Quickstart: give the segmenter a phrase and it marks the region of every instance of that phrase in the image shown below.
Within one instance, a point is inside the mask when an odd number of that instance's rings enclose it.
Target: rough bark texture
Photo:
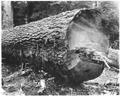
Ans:
[[[119,50],[111,49],[109,49],[108,58],[112,60],[110,64],[109,62],[110,65],[115,67],[118,68],[119,68],[120,64],[119,63]],[[118,69],[118,71],[119,71],[119,70]]]
[[[66,77],[66,73],[68,76],[69,72],[66,72],[66,68],[63,67],[64,63],[65,65],[65,60],[64,56],[67,50],[66,46],[65,41],[66,30],[70,21],[72,20],[75,15],[79,10],[72,10],[74,11],[70,11],[64,12],[55,16],[53,16],[43,19],[39,21],[24,25],[15,27],[15,28],[7,30],[4,30],[2,36],[2,49],[3,59],[4,57],[10,60],[7,60],[9,64],[15,62],[14,64],[18,65],[20,61],[26,63],[32,64],[33,68],[36,67],[39,69],[38,67],[42,68],[42,67],[46,70],[50,71],[53,75],[57,75],[56,77],[60,78],[60,76],[67,78]],[[109,22],[108,21],[104,21],[107,22],[109,26]],[[59,65],[59,69],[58,67]]]
[[[15,27],[15,28],[7,30],[3,30],[2,39],[2,45],[4,46],[14,44],[25,41],[34,40],[36,41],[42,39],[42,40],[46,39],[47,41],[47,38],[52,38],[51,36],[55,34],[63,33],[63,38],[65,35],[65,34],[68,24],[74,16],[78,11],[79,10],[72,10],[74,11],[70,11],[64,12],[58,15],[49,17],[36,22],[34,22],[24,25]]]
[[[43,66],[45,70],[51,71],[53,75],[57,74],[56,71],[61,75],[62,71],[59,71],[63,69],[58,69],[58,63],[61,67],[63,63],[64,65],[64,57],[63,57],[67,49],[66,48],[64,39],[65,39],[66,30],[70,21],[71,21],[74,16],[79,10],[72,10],[74,11],[70,11],[64,12],[55,16],[53,16],[43,19],[39,21],[24,25],[15,27],[15,28],[7,30],[3,30],[2,37],[2,57],[7,59],[5,61],[5,62],[12,65],[13,64],[20,65],[23,61],[32,65],[33,67],[34,68],[39,69]],[[59,77],[58,74],[57,77]],[[45,64],[43,63],[46,62]]]

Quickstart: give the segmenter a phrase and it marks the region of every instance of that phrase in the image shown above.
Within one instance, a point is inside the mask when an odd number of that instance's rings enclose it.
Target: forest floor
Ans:
[[[11,72],[9,68],[8,70],[8,67],[3,65],[2,68],[2,86],[3,90],[2,94],[5,95],[119,95],[120,89],[119,90],[118,74],[117,72],[109,70],[106,67],[104,70],[102,74],[97,78],[96,79],[85,82],[75,87],[67,86],[69,85],[60,84],[60,83],[55,81],[55,78],[49,75],[49,77],[45,78],[40,77],[45,75],[48,74],[44,72],[36,73],[38,74],[34,73],[31,69],[22,70]]]

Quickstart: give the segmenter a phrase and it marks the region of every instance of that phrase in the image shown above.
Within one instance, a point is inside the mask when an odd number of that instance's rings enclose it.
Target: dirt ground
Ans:
[[[79,86],[72,87],[67,85],[61,84],[60,83],[55,81],[55,78],[49,75],[47,78],[44,78],[44,75],[48,75],[48,74],[44,72],[40,72],[37,74],[35,74],[32,70],[28,69],[24,70],[21,71],[21,70],[14,72],[10,72],[10,71],[7,67],[3,66],[2,71],[2,86],[3,90],[2,93],[4,95],[119,95],[120,89],[119,91],[118,73],[114,71],[108,70],[110,69],[105,68],[102,74],[102,75],[97,78],[93,80],[88,81],[78,85]]]

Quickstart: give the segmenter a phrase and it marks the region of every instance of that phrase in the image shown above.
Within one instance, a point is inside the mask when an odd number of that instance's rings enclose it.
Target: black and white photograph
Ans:
[[[1,62],[1,85],[0,94],[6,96],[44,96],[77,96],[100,95],[104,96],[109,95],[115,96],[120,94],[119,68],[120,64],[119,63],[119,6],[120,6],[118,1],[104,1],[100,0],[96,1],[92,0],[87,1],[87,0],[68,0],[62,1],[58,0],[54,1],[50,0],[46,1],[33,1],[27,0],[19,1],[4,0],[0,1],[1,11]]]

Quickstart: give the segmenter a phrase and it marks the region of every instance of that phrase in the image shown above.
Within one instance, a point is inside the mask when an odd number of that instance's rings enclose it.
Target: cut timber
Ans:
[[[7,30],[3,30],[2,37],[2,45],[4,46],[19,43],[17,42],[22,42],[27,41],[34,40],[36,41],[42,39],[46,40],[54,37],[51,37],[59,34],[64,37],[66,32],[67,27],[69,23],[72,19],[74,16],[79,10],[72,10],[74,11],[70,11],[64,12],[58,15],[49,17],[36,22],[32,22],[28,24],[20,26],[18,26],[12,29]]]
[[[111,61],[107,58],[107,56],[109,49],[109,36],[112,34],[116,34],[112,31],[116,31],[116,30],[111,24],[108,20],[108,22],[106,26],[103,22],[104,21],[106,21],[103,16],[102,12],[97,9],[86,9],[84,10],[80,10],[82,11],[78,12],[70,23],[68,27],[66,35],[66,39],[68,44],[68,52],[75,51],[71,54],[67,53],[67,59],[70,59],[67,64],[68,68],[71,73],[71,80],[73,80],[73,83],[78,83],[96,78],[101,75],[103,71],[105,66],[106,66],[110,69],[111,68],[108,64],[107,61]],[[109,26],[110,26],[113,27],[113,28],[108,31],[110,32],[107,32],[107,30]],[[117,27],[119,26],[115,25],[113,25]],[[107,29],[106,27],[107,26]]]
[[[15,28],[7,30],[4,30],[2,34],[2,56],[4,59],[5,57],[9,64],[11,63],[9,62],[15,62],[15,64],[18,64],[18,61],[23,61],[26,63],[32,64],[34,69],[34,67],[36,67],[36,65],[43,66],[44,69],[49,71],[54,75],[56,75],[56,77],[60,78],[60,76],[67,78],[66,76],[71,74],[72,71],[70,72],[64,68],[65,64],[65,60],[64,56],[67,51],[67,47],[65,41],[65,39],[66,31],[70,22],[79,10],[73,10],[71,11],[63,12],[63,13],[43,19],[39,21],[24,25],[15,27]],[[96,64],[94,64],[95,68],[91,68],[89,62],[86,61],[87,66],[83,65],[86,63],[81,63],[83,64],[82,67],[88,72],[89,70],[86,69],[89,65],[90,69],[95,70],[97,69],[101,73],[102,70],[99,70],[99,68],[97,68]],[[102,28],[107,27],[104,29],[101,30],[107,30],[110,24],[113,24],[114,21],[112,22],[113,21],[104,20],[103,23]],[[97,76],[92,77],[89,79],[92,79],[100,75],[98,73]],[[112,32],[115,32],[109,29],[109,32],[113,34]],[[88,80],[90,80],[87,78],[86,80],[86,78],[81,81]],[[115,27],[113,26],[111,27],[115,28],[116,28],[116,24]],[[82,22],[78,21],[76,22],[80,22],[80,23]],[[76,67],[76,71],[78,70]],[[38,69],[40,69],[39,68],[35,68]],[[87,72],[86,74],[88,76]],[[87,25],[90,26],[92,25]],[[18,58],[17,60],[15,59]],[[20,55],[20,59],[19,57]]]
[[[112,48],[109,49],[108,58],[113,61],[109,62],[109,65],[115,67],[119,69],[120,64],[119,63],[119,50],[111,49]]]
[[[63,60],[64,60],[63,56],[67,49],[66,48],[64,38],[65,40],[66,30],[67,28],[69,23],[73,18],[75,15],[79,10],[77,9],[75,10],[64,12],[60,14],[46,18],[43,19],[39,21],[29,23],[29,24],[18,26],[8,30],[3,30],[2,35],[2,58],[4,58],[3,61],[4,62],[12,66],[13,64],[18,65],[22,64],[23,60],[25,63],[29,63],[29,65],[33,65],[33,68],[39,69],[43,66],[45,70],[52,72],[53,75],[55,75],[54,71],[56,71],[61,74],[64,72],[59,72],[63,69],[59,69],[58,66],[65,63],[64,62]],[[45,64],[45,65],[42,64],[46,63]],[[57,76],[59,77],[58,74]],[[54,65],[55,64],[57,65]],[[36,66],[37,65],[39,66]],[[56,69],[58,70],[55,70]]]

